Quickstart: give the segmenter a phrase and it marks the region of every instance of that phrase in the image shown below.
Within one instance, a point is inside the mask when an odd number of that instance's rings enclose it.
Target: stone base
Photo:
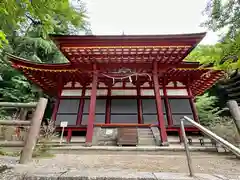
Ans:
[[[169,146],[169,142],[161,142],[161,144],[159,145],[164,146]]]
[[[92,145],[92,143],[90,142],[86,142],[84,146],[87,147],[91,147]]]

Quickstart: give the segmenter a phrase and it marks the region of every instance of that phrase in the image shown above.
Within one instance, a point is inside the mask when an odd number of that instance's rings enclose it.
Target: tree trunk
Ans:
[[[240,136],[240,110],[238,105],[236,101],[234,100],[229,100],[227,103],[227,105],[232,116],[237,129]]]

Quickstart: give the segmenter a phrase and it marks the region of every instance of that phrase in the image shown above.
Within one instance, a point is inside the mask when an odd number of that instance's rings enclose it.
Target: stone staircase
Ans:
[[[139,128],[137,129],[138,133],[138,145],[141,146],[154,146],[156,145],[156,141],[154,137],[154,135],[151,129],[152,128]]]
[[[201,147],[199,146],[210,147],[215,146],[209,138],[202,136],[199,135],[195,136],[187,136],[189,146],[197,146]],[[180,138],[177,136],[168,136],[168,141],[170,145],[180,144]]]

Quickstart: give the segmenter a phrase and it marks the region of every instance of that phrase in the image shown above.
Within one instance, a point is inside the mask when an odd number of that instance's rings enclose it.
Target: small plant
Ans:
[[[53,120],[49,120],[48,123],[49,121],[48,125],[42,125],[40,131],[39,137],[38,139],[38,143],[35,148],[33,153],[33,157],[52,157],[53,155],[49,152],[50,150],[50,142],[51,142],[53,138],[57,136],[57,133],[55,131],[55,125]]]

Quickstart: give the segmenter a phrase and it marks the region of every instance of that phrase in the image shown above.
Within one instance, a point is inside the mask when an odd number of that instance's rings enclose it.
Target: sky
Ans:
[[[206,6],[208,0],[82,0],[86,5],[88,20],[90,22],[92,31],[94,35],[122,35],[123,33],[126,35],[134,35],[169,34],[196,33],[201,32],[208,32],[206,36],[200,44],[213,44],[217,42],[218,38],[217,34],[207,30],[206,28],[200,27],[200,23],[207,19],[203,15],[203,11]]]

